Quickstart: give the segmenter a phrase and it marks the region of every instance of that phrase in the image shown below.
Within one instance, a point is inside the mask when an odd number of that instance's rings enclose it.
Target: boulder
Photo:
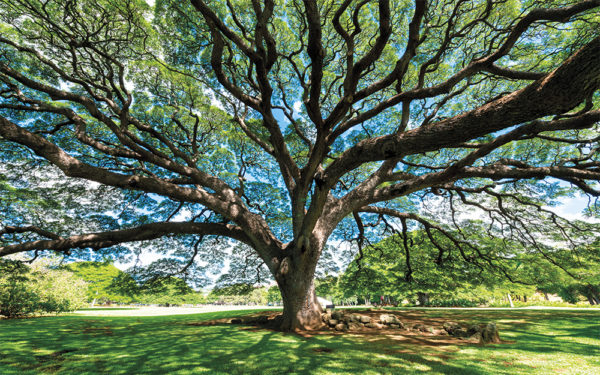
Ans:
[[[462,328],[457,328],[459,329],[454,330],[452,334],[450,335],[457,337],[467,337],[469,336],[467,330],[466,330]]]
[[[367,328],[377,328],[377,325],[374,323],[368,322],[370,323],[366,323],[365,326]]]
[[[472,336],[482,332],[482,331],[485,326],[483,326],[479,324],[473,324],[469,326],[467,330],[467,334],[468,336]]]
[[[339,331],[343,331],[347,330],[347,326],[343,323],[337,323],[339,324],[335,325],[335,330]]]
[[[356,322],[350,322],[348,325],[348,329],[353,330],[357,330],[361,328],[362,328],[360,324]]]
[[[399,324],[401,323],[395,315],[385,314],[381,314],[380,317],[380,322],[383,324]]]
[[[448,334],[452,335],[453,333],[456,329],[460,329],[461,327],[458,323],[454,322],[446,322],[443,324],[443,328]]]
[[[391,323],[393,324],[389,324],[389,327],[393,329],[399,329],[400,327],[400,325],[399,324]]]
[[[361,321],[361,315],[357,314],[353,314],[351,315],[350,316],[350,320],[351,322],[355,322],[357,323]]]
[[[479,341],[483,344],[494,343],[500,343],[500,340],[498,330],[496,324],[492,322],[490,322],[485,325],[481,331],[481,341]]]
[[[379,317],[379,321],[383,324],[387,324],[387,323],[389,316],[388,314],[381,314]]]
[[[339,322],[339,321],[335,319],[329,319],[328,324],[330,325],[328,326],[335,327]]]
[[[464,338],[470,341],[483,344],[492,343],[499,343],[500,340],[496,324],[492,322],[485,324],[472,324],[466,328],[462,327],[457,323],[449,322],[445,322],[443,328],[451,336]]]
[[[368,316],[360,316],[360,322],[363,323],[369,323],[371,322],[371,318]]]
[[[321,313],[321,317],[323,321],[323,322],[327,323],[331,318],[331,315],[328,313],[323,313],[322,315]]]
[[[342,320],[344,313],[342,311],[338,310],[334,310],[331,314],[332,319],[338,320]]]

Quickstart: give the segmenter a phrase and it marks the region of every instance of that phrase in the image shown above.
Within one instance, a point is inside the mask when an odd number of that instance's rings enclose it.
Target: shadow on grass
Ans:
[[[598,350],[600,332],[596,322],[600,314],[566,314],[560,316],[521,314],[487,314],[460,311],[442,315],[449,320],[488,320],[517,321],[522,323],[500,323],[501,333],[505,331],[509,339],[517,341],[512,344],[482,346],[428,345],[424,342],[404,342],[385,335],[351,335],[339,336],[319,335],[307,338],[296,335],[226,324],[207,326],[189,324],[198,321],[231,318],[245,312],[223,312],[188,316],[146,317],[87,317],[71,316],[0,322],[0,374],[54,373],[63,374],[140,374],[196,374],[200,373],[221,374],[329,374],[333,373],[356,374],[448,373],[453,374],[505,374],[532,373],[532,366],[509,359],[523,355],[561,355],[567,353],[586,359]],[[435,314],[424,312],[424,319],[436,318]]]

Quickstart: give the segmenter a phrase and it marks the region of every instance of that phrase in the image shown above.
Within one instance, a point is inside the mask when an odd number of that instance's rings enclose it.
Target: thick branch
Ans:
[[[77,248],[88,248],[99,249],[117,245],[128,242],[156,239],[163,236],[173,234],[193,234],[225,236],[248,244],[252,246],[252,241],[238,226],[214,223],[174,222],[160,222],[156,223],[147,224],[132,228],[98,233],[92,233],[72,236],[68,237],[34,241],[0,247],[0,257],[21,252],[33,250],[43,250],[66,251]]]
[[[578,105],[600,86],[600,38],[596,38],[567,60],[556,70],[526,87],[466,113],[435,123],[399,134],[395,134],[364,140],[345,152],[327,168],[325,175],[327,187],[333,186],[342,175],[366,162],[387,159],[436,150],[473,139],[515,125],[549,115],[564,113]]]

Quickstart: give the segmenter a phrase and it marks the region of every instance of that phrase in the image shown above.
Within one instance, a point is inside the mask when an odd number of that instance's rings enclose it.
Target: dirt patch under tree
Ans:
[[[321,335],[335,335],[352,334],[366,336],[387,336],[389,339],[422,345],[433,346],[448,345],[502,343],[506,341],[500,340],[497,327],[494,322],[471,322],[463,320],[455,320],[449,321],[439,317],[428,317],[416,311],[393,311],[376,309],[362,310],[329,309],[322,316],[324,324],[321,329],[297,333],[306,337]],[[240,324],[252,329],[277,329],[281,318],[281,312],[265,311],[237,318],[228,318],[199,322],[187,323],[191,325],[205,326],[229,324]]]

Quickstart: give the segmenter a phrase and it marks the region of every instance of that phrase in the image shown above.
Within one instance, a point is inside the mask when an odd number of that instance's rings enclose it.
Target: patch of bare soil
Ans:
[[[468,321],[464,319],[454,319],[450,322],[440,317],[425,316],[421,311],[394,311],[370,309],[368,310],[335,310],[338,314],[330,312],[324,315],[324,324],[320,329],[308,331],[295,332],[304,337],[310,337],[322,335],[351,335],[362,336],[365,340],[382,343],[382,341],[399,342],[422,346],[437,347],[455,345],[480,344],[481,335],[466,334],[470,327],[476,326],[476,322]],[[188,325],[199,326],[229,325],[234,324],[240,325],[242,329],[253,330],[268,329],[277,330],[279,320],[281,316],[281,312],[265,311],[237,318],[229,318],[187,323]],[[449,328],[450,324],[453,328],[462,327],[464,334],[458,335]],[[361,323],[360,317],[368,317],[368,324]],[[343,323],[331,324],[332,320],[343,322],[344,326],[339,325]],[[494,343],[508,343],[509,341],[500,340]],[[392,323],[385,323],[391,319]],[[340,319],[332,319],[336,317]]]

